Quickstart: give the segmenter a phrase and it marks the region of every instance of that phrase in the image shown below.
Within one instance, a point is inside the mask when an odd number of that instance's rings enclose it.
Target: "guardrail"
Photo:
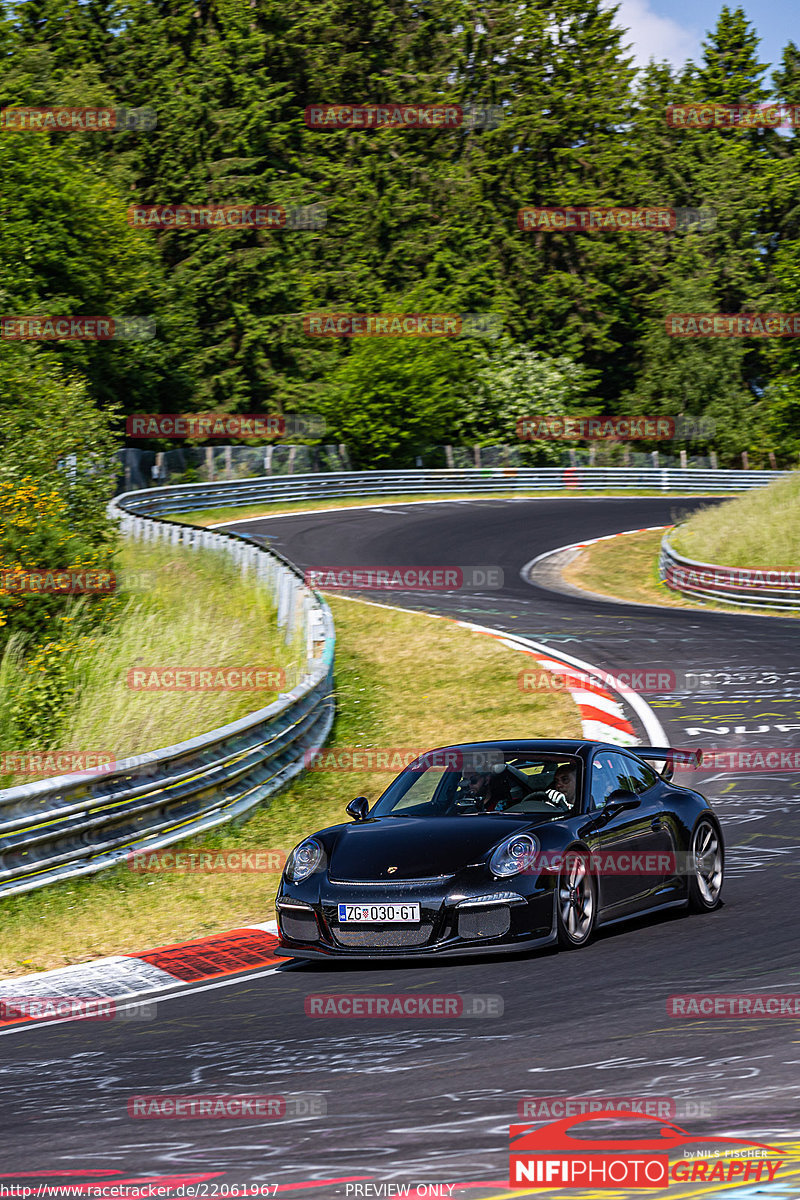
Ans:
[[[67,775],[0,790],[0,897],[27,891],[58,881],[96,872],[123,863],[131,851],[155,850],[244,816],[303,770],[305,752],[320,748],[328,735],[334,716],[333,684],[334,630],[330,611],[323,599],[304,584],[302,574],[288,560],[243,535],[216,533],[129,512],[128,495],[117,497],[108,510],[119,519],[124,537],[224,552],[247,574],[253,574],[270,590],[277,606],[277,621],[288,643],[302,632],[305,670],[298,684],[269,705],[241,719],[189,740],[121,761],[101,776]]]
[[[662,539],[659,561],[660,580],[672,590],[691,597],[721,601],[752,608],[782,610],[800,609],[800,570],[741,568],[699,562],[679,555],[672,546],[667,532]]]
[[[126,493],[127,510],[144,515],[255,503],[416,493],[437,494],[459,492],[518,492],[522,491],[630,489],[668,492],[732,492],[765,485],[791,472],[681,469],[677,468],[547,467],[513,468],[498,467],[444,470],[412,470],[343,472],[274,477],[257,477],[220,483],[186,484]]]

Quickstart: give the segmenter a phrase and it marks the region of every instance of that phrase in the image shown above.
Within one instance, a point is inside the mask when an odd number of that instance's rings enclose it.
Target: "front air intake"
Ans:
[[[458,912],[458,935],[465,939],[490,938],[502,936],[507,933],[510,927],[511,918],[510,909],[504,906],[495,906],[482,910],[469,909]]]

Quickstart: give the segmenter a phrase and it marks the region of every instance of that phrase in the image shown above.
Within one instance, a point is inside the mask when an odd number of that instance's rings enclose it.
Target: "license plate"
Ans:
[[[366,904],[340,904],[338,906],[338,918],[340,923],[351,922],[378,923],[411,923],[420,921],[420,905],[416,903]]]

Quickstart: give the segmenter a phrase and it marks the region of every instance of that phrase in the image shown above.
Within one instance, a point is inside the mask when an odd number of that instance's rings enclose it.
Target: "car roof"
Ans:
[[[567,754],[587,758],[594,750],[605,749],[617,752],[624,751],[636,755],[636,750],[604,742],[585,739],[506,739],[454,744],[433,748],[423,753],[430,754],[454,750],[476,750],[495,749],[505,751],[543,751],[560,754]]]

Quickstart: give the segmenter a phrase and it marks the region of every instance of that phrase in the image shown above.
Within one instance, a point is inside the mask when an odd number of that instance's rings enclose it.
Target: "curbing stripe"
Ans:
[[[614,742],[622,739],[622,744],[633,745],[640,743],[635,730],[625,716],[623,707],[606,687],[589,678],[574,679],[574,668],[554,657],[549,657],[530,651],[543,668],[556,675],[564,675],[567,681],[566,687],[580,711],[583,735],[589,739]],[[519,645],[507,638],[502,638],[502,643],[514,649],[520,649]]]
[[[274,955],[274,949],[278,942],[276,921],[260,925],[248,926],[194,941],[163,946],[143,953],[111,957],[10,980],[0,984],[0,1002],[16,998],[85,999],[124,1001],[183,983],[197,983],[232,976],[261,967],[278,967],[287,961]],[[15,1016],[0,1020],[0,1028],[15,1025],[37,1025],[45,1022],[35,1016]]]

